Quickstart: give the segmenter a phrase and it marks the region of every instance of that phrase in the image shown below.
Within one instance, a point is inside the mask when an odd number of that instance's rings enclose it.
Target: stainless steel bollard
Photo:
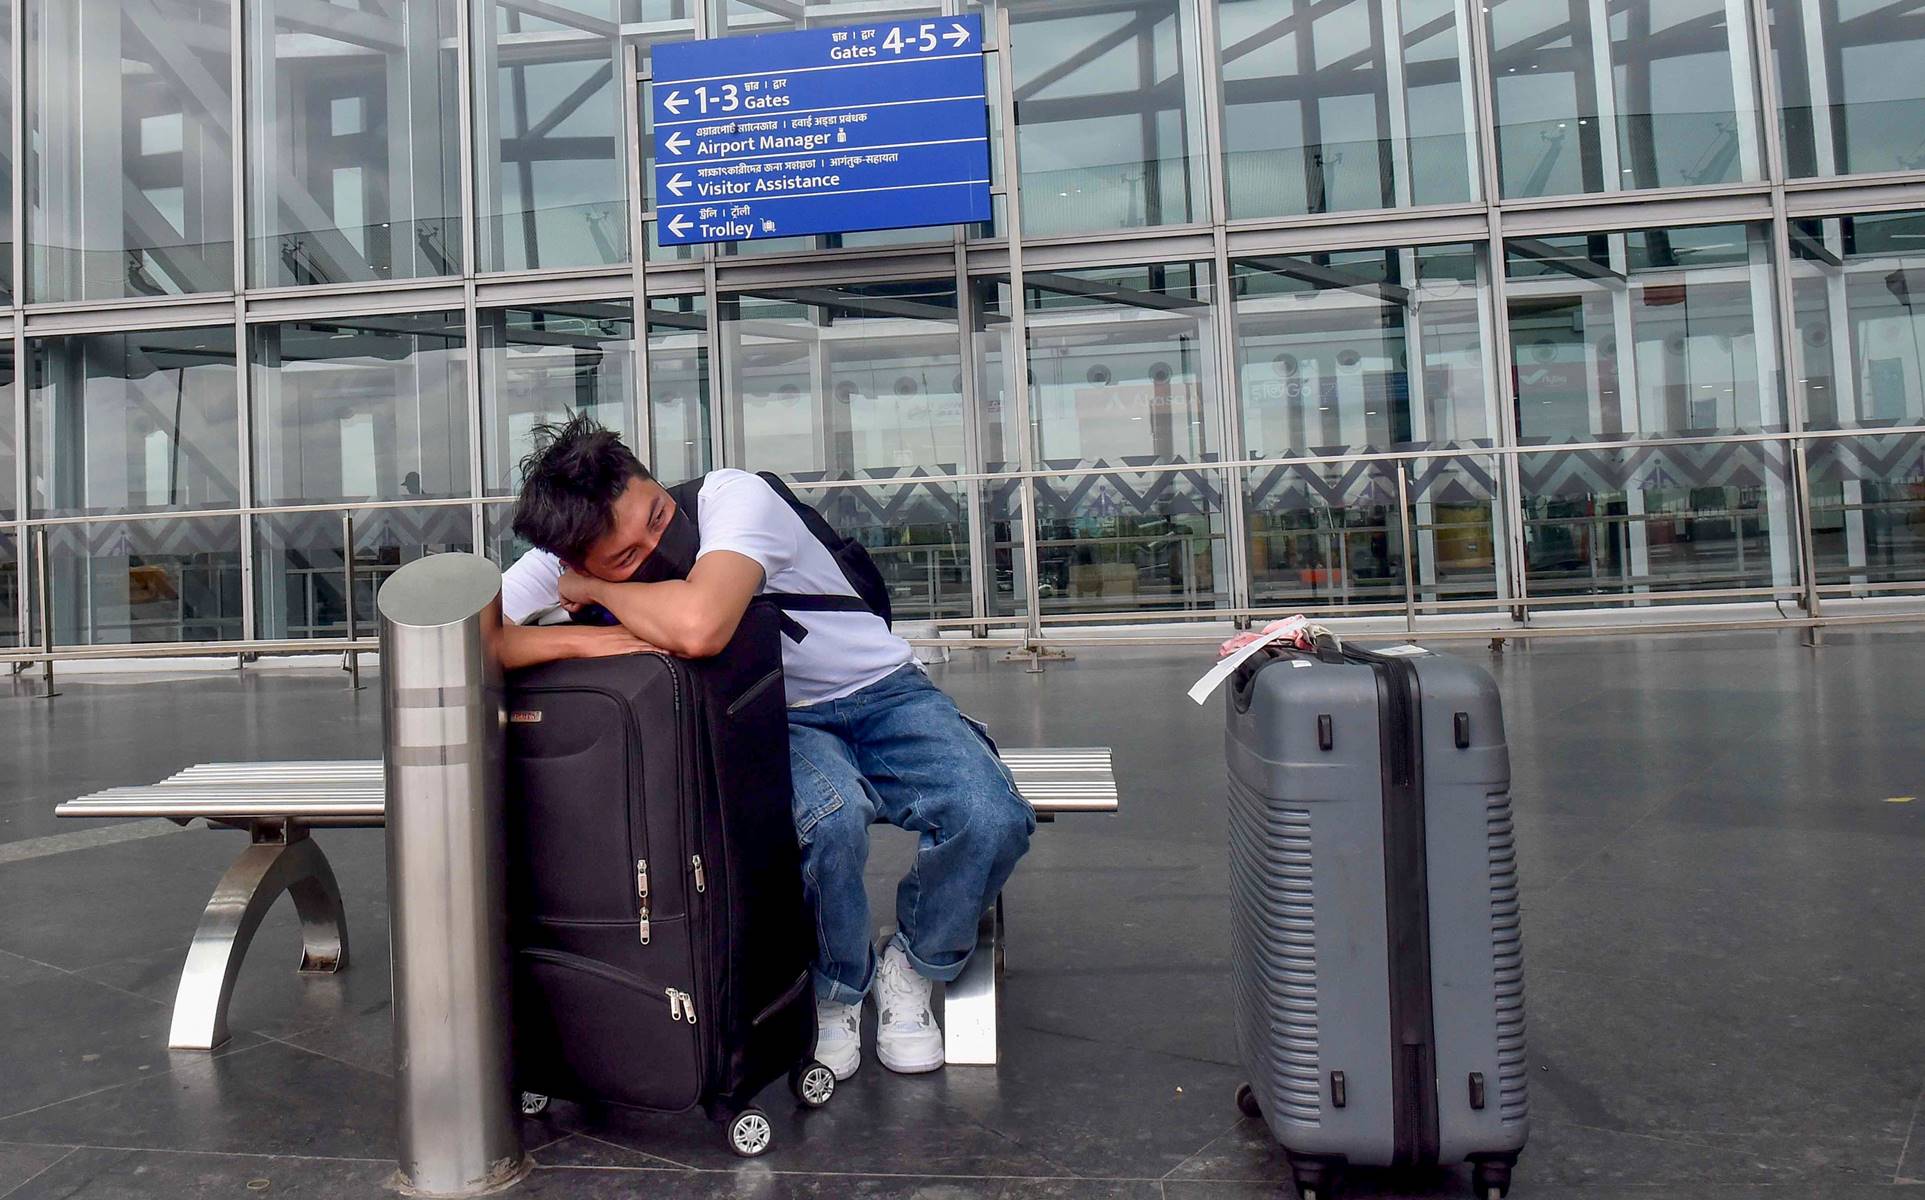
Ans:
[[[503,817],[503,689],[495,645],[501,627],[499,570],[483,557],[452,553],[426,557],[401,568],[383,584],[376,599],[380,625],[395,1054],[399,1115],[399,1185],[409,1194],[468,1197],[508,1187],[528,1171],[511,1100],[510,1022]]]

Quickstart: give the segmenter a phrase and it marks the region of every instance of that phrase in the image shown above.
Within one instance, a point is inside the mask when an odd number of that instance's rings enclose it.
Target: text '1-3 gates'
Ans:
[[[651,112],[655,144],[654,203],[659,242],[670,245],[988,221],[991,216],[989,147],[980,16],[962,16],[662,44],[652,50]]]

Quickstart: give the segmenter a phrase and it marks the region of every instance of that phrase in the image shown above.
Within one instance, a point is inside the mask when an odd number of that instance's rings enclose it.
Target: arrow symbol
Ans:
[[[664,186],[674,194],[677,198],[681,197],[691,184],[679,171],[666,181]]]
[[[675,130],[664,142],[665,147],[670,153],[678,155],[689,145],[689,139],[679,130]]]
[[[679,91],[671,91],[663,102],[663,107],[672,113],[678,115],[688,102]]]
[[[680,237],[687,233],[692,224],[684,214],[677,214],[668,223],[668,228],[674,236]]]
[[[969,40],[969,31],[958,23],[952,23],[952,31],[942,36],[953,46],[960,46]]]

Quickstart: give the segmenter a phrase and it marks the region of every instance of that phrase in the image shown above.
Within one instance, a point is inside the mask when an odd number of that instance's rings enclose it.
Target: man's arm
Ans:
[[[658,649],[622,627],[570,626],[525,626],[504,622],[497,647],[502,667],[510,670],[558,660],[590,658],[647,652]]]
[[[763,584],[763,567],[747,556],[731,551],[716,551],[701,556],[687,579],[650,583],[609,583],[568,571],[560,580],[561,599],[571,604],[597,603],[610,612],[632,635],[653,646],[682,657],[703,658],[719,654],[733,637],[749,604]]]

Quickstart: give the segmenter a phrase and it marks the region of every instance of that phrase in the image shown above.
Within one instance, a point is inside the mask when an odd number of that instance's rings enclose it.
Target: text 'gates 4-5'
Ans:
[[[962,16],[664,44],[653,48],[650,102],[655,151],[654,206],[659,243],[671,245],[987,221],[991,216],[989,148],[980,16]]]

